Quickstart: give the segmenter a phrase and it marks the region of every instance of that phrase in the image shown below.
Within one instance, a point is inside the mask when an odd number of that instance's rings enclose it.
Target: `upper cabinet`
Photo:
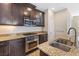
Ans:
[[[23,9],[24,13],[24,18],[35,19],[36,12],[34,11],[36,11],[35,8],[37,6],[35,6],[31,4],[25,3],[27,4],[22,4],[23,6],[24,11]]]
[[[6,2],[6,4],[2,3],[0,3],[0,24],[12,24],[12,20],[11,11],[11,4],[7,4]]]
[[[23,15],[22,12],[21,8],[22,8],[21,4],[13,3],[15,4],[10,5],[12,6],[11,9],[12,21],[13,23],[11,24],[16,25],[23,25],[24,23]]]
[[[24,17],[24,25],[27,26],[32,26],[39,27],[37,26],[43,27],[44,25],[44,12],[42,12],[36,9],[34,9],[31,11],[30,12],[27,16]],[[27,14],[27,13],[26,12],[26,14]]]
[[[44,26],[44,12],[38,11],[40,10],[36,10],[36,25],[39,26]]]
[[[24,20],[23,22],[23,16],[21,14],[21,10],[20,12],[21,9],[19,5],[18,4],[14,4],[13,2],[13,4],[7,3],[0,3],[0,24],[3,25],[23,25]]]
[[[35,6],[30,4],[26,4],[24,7],[24,25],[29,27],[32,26],[32,27],[35,26],[35,27],[42,26],[43,28],[44,24],[44,12],[41,11],[36,9],[35,7],[37,6]]]
[[[33,5],[28,3],[0,3],[0,25],[15,25],[19,26],[17,25],[22,26],[44,26],[44,12],[42,12],[36,9],[36,6]]]

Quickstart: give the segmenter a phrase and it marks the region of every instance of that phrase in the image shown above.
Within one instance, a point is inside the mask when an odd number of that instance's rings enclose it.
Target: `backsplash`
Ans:
[[[7,26],[0,26],[0,34],[9,34],[14,33],[12,34],[16,33],[27,32],[28,32],[41,31],[42,31],[42,27],[31,27],[19,26],[11,26],[5,25]]]

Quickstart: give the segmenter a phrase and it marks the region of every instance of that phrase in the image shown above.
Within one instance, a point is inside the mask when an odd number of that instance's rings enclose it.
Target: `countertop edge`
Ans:
[[[29,35],[22,35],[25,33],[17,33],[15,34],[8,34],[0,35],[0,42],[4,41],[13,40],[26,37]],[[30,32],[30,33],[37,33],[35,34],[31,34],[34,35],[40,35],[48,33],[46,32]],[[29,33],[29,32],[24,32],[27,33],[25,34]]]

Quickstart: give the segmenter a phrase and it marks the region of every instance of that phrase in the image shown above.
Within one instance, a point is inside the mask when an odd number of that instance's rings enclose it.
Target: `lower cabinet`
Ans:
[[[3,42],[0,42],[0,56],[8,56],[9,54],[9,45],[7,41]]]
[[[39,44],[46,42],[48,39],[48,35],[46,34],[41,34],[43,35],[39,35]]]
[[[9,49],[10,47],[9,51],[10,51],[9,55],[12,56],[21,56],[25,55],[25,45],[24,47],[25,43],[23,38],[21,39],[13,40],[9,41]]]
[[[24,38],[20,38],[22,39],[18,39],[7,41],[3,42],[5,41],[1,42],[0,43],[0,56],[24,56],[25,54],[25,45],[24,47],[25,43]]]
[[[21,38],[17,39],[11,40],[0,42],[0,56],[24,56],[25,54],[25,38]],[[39,35],[39,44],[43,43],[47,41],[47,36],[48,38],[47,34],[41,34],[43,35]]]

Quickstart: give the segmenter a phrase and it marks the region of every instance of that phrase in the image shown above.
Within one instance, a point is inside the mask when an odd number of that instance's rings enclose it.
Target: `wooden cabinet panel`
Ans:
[[[0,24],[3,25],[3,24],[6,25],[16,25],[23,26],[24,24],[24,19],[26,18],[27,19],[28,18],[30,20],[35,20],[33,22],[29,22],[33,24],[31,25],[40,26],[44,26],[44,13],[36,9],[35,10],[35,6],[31,4],[26,3],[22,4],[24,3],[0,3]],[[29,8],[33,10],[31,10],[27,9]]]
[[[3,25],[23,25],[24,24],[23,15],[21,13],[22,10],[21,9],[20,4],[14,3],[0,3],[0,24]]]
[[[9,46],[7,41],[5,42],[0,42],[0,56],[8,56],[9,54]]]
[[[26,18],[32,19],[36,18],[34,17],[35,15],[35,7],[37,7],[33,5],[28,3],[24,3],[26,4],[23,4],[24,14],[25,19]]]
[[[24,23],[23,16],[21,12],[22,12],[21,7],[21,5],[19,4],[14,3],[14,5],[13,3],[11,8],[12,10],[11,11],[13,23],[13,25],[23,25]]]
[[[33,9],[30,14],[30,20],[36,20],[36,11],[37,10]]]
[[[44,13],[36,10],[37,9],[31,11],[29,16],[27,18],[27,16],[24,18],[25,20],[24,19],[25,25],[33,26],[44,27]]]
[[[17,39],[9,41],[0,42],[0,56],[24,56],[25,54],[25,42],[24,38],[20,38],[22,39]]]
[[[11,4],[5,3],[0,3],[0,24],[12,24],[12,20],[11,11]]]
[[[42,34],[44,35],[39,35],[39,44],[46,42],[48,39],[48,38],[47,34]]]
[[[37,14],[36,12],[36,26],[42,26],[43,28],[44,24],[44,13],[38,10],[36,10]]]
[[[28,19],[26,23],[26,21],[23,21],[27,24],[26,25],[33,26],[37,26],[44,27],[44,12],[38,10],[34,8],[32,7],[34,6],[29,6],[30,4],[27,5],[27,3],[24,7],[24,19]],[[31,10],[30,12],[27,8],[30,8]],[[29,24],[30,24],[31,25],[29,25]]]
[[[25,55],[25,48],[24,44],[25,46],[24,38],[23,38],[21,39],[20,39],[9,41],[10,49],[10,56],[21,56]]]

